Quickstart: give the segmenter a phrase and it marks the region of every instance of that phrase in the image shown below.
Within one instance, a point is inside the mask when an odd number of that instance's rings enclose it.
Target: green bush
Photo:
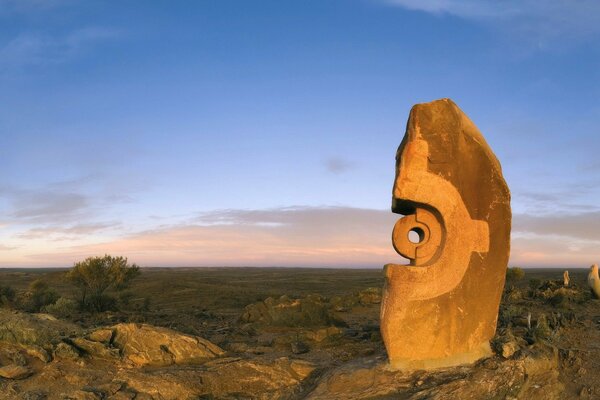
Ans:
[[[525,275],[525,273],[522,268],[518,267],[507,268],[506,277],[507,281],[513,283],[522,279]]]
[[[529,280],[529,285],[530,289],[535,290],[539,289],[541,287],[542,283],[543,282],[539,279],[535,278]]]
[[[60,297],[55,303],[45,306],[43,310],[46,312],[58,317],[69,317],[75,315],[77,312],[79,307],[77,302],[71,299]]]
[[[59,297],[58,293],[48,287],[48,285],[43,279],[37,279],[31,283],[21,302],[21,306],[25,311],[34,313],[39,312],[46,306],[55,303]]]
[[[67,272],[66,279],[79,288],[80,292],[79,303],[82,308],[94,312],[99,312],[116,308],[116,300],[112,297],[104,294],[109,289],[120,291],[126,288],[132,280],[140,274],[139,267],[135,264],[130,265],[124,257],[114,257],[106,254],[104,257],[90,257],[82,261],[75,264],[71,270]]]
[[[15,291],[12,287],[8,286],[0,286],[0,306],[9,306],[13,305],[16,295]]]

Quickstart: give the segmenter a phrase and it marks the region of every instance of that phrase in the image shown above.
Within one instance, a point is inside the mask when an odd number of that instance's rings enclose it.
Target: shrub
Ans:
[[[0,306],[11,306],[15,300],[16,294],[13,288],[9,286],[0,286]]]
[[[539,289],[541,287],[542,283],[543,282],[539,279],[535,278],[529,280],[529,285],[530,289],[535,290]]]
[[[75,315],[78,309],[78,303],[71,299],[60,297],[55,303],[48,305],[44,307],[44,311],[58,317],[69,317]]]
[[[22,303],[22,308],[28,312],[39,312],[46,306],[54,303],[60,297],[54,290],[50,289],[45,281],[41,279],[37,279],[30,284],[28,289],[23,298]]]
[[[67,272],[66,279],[78,287],[80,291],[80,296],[79,301],[82,308],[91,311],[99,312],[114,308],[116,304],[115,299],[104,294],[107,289],[121,290],[125,289],[133,279],[140,274],[139,267],[135,264],[130,265],[124,257],[114,257],[106,254],[104,257],[90,257],[82,261],[75,264],[71,270]]]
[[[522,279],[525,275],[525,273],[522,268],[518,267],[511,267],[513,268],[508,268],[506,274],[506,279],[510,282],[515,282]]]

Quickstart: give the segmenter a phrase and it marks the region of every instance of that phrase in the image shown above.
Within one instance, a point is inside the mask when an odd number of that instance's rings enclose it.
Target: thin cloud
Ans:
[[[0,49],[0,69],[7,70],[19,69],[31,66],[41,66],[64,63],[81,54],[84,50],[98,42],[114,38],[120,36],[121,32],[114,29],[102,27],[86,27],[61,36],[31,32],[24,32],[13,38]]]
[[[18,248],[15,246],[9,246],[1,244],[0,245],[0,251],[8,251],[13,250]]]
[[[0,15],[21,14],[28,14],[47,11],[53,9],[58,8],[72,2],[72,0],[0,0]]]
[[[140,264],[155,266],[285,266],[380,267],[387,263],[405,263],[404,259],[394,252],[391,242],[391,230],[399,216],[388,211],[347,207],[306,207],[297,206],[257,210],[229,209],[202,213],[181,224],[159,227],[100,242],[71,246],[51,246],[42,251],[28,250],[20,265],[67,265],[91,255],[110,253],[123,255]],[[533,266],[584,266],[600,258],[600,219],[600,211],[568,215],[551,214],[542,216],[514,214],[510,265]],[[111,229],[100,224],[74,225],[62,230],[85,235],[86,230]],[[32,234],[50,234],[50,230],[32,230]],[[7,256],[0,263],[13,265]]]
[[[89,201],[87,197],[79,193],[47,191],[18,190],[13,192],[4,191],[4,195],[11,198],[13,207],[13,211],[9,214],[15,221],[22,223],[65,222],[73,219],[78,216],[89,207]]]
[[[513,231],[520,232],[532,233],[540,235],[550,235],[588,240],[595,240],[600,242],[600,211],[593,211],[577,214],[568,214],[564,213],[539,216],[519,214],[514,216]]]
[[[269,210],[222,210],[200,215],[192,223],[145,231],[105,243],[58,249],[55,253],[31,254],[30,259],[38,261],[68,264],[93,254],[113,253],[126,255],[131,259],[146,265],[165,265],[202,266],[219,265],[242,266],[381,266],[389,262],[404,262],[394,251],[390,241],[392,227],[398,216],[388,211],[340,207],[289,207]]]
[[[403,8],[440,15],[446,14],[494,26],[524,38],[535,40],[570,37],[571,38],[580,38],[600,34],[600,2],[593,0],[581,0],[575,1],[553,0],[540,1],[534,0],[508,0],[504,1],[490,0],[385,0],[385,3]]]
[[[109,223],[99,223],[77,224],[65,227],[56,226],[35,228],[30,229],[16,236],[23,239],[39,239],[44,238],[46,239],[51,238],[63,240],[69,240],[76,236],[83,236],[92,234],[112,228],[120,226],[120,223],[114,222]]]

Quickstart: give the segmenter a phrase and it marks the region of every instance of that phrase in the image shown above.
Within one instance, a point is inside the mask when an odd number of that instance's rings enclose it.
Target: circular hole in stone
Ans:
[[[408,238],[411,243],[418,244],[422,242],[424,238],[424,231],[420,228],[416,227],[411,229],[408,233]]]

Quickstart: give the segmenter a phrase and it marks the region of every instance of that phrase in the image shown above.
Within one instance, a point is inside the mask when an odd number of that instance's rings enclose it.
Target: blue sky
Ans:
[[[513,195],[514,223],[511,264],[529,266],[586,266],[600,259],[600,2],[465,0],[150,1],[0,0],[0,266],[67,266],[84,257],[108,252],[122,254],[143,265],[228,265],[377,266],[398,260],[389,240],[396,217],[389,211],[394,173],[394,158],[412,104],[450,96],[476,123],[499,158]]]

